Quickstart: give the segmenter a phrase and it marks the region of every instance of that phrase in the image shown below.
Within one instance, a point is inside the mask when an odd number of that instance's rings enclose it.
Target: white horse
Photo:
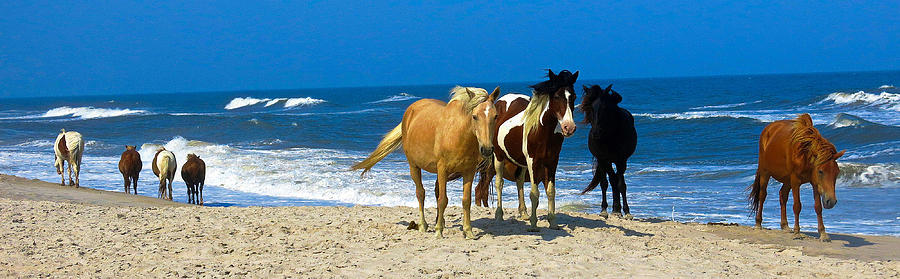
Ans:
[[[69,177],[69,184],[75,186],[76,188],[80,186],[79,179],[80,168],[84,146],[81,133],[71,131],[67,132],[63,129],[57,137],[54,146],[55,155],[56,157],[54,165],[56,168],[58,174],[61,175],[61,185],[65,185],[65,177],[64,173],[65,169],[65,162],[69,163],[68,175]],[[75,179],[72,179],[72,173],[74,169]]]
[[[167,150],[163,147],[160,147],[157,151],[152,162],[152,169],[155,175],[159,177],[160,184],[159,182],[158,198],[172,200],[172,183],[175,177],[177,164],[175,154]],[[168,186],[166,182],[168,179]]]

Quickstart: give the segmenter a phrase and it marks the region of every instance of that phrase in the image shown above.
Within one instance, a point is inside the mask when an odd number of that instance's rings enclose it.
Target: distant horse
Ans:
[[[188,203],[203,205],[203,201],[202,192],[205,180],[205,175],[206,169],[205,162],[196,155],[194,154],[187,154],[187,160],[182,167],[181,175],[187,187],[188,199]]]
[[[133,185],[133,194],[138,194],[137,188],[139,175],[142,168],[142,163],[140,155],[135,149],[135,146],[126,145],[126,150],[121,155],[118,167],[124,178],[125,193],[130,193],[130,184]]]
[[[152,169],[154,173],[159,179],[159,183],[158,198],[172,200],[172,183],[174,180],[177,164],[175,155],[170,151],[166,150],[164,147],[160,147],[157,151],[152,162]]]
[[[503,220],[502,193],[504,178],[508,179],[507,168],[513,168],[507,164],[512,163],[524,170],[516,170],[517,189],[519,194],[519,215],[525,215],[523,185],[526,180],[531,184],[530,198],[532,207],[529,219],[531,227],[528,231],[538,231],[536,211],[540,194],[537,184],[543,182],[548,199],[548,220],[550,229],[558,229],[555,213],[555,174],[563,141],[575,132],[576,126],[573,117],[574,104],[576,97],[573,87],[579,73],[572,73],[566,70],[561,71],[558,75],[548,69],[548,80],[532,86],[533,90],[533,98],[519,94],[509,94],[502,97],[495,105],[498,112],[498,123],[494,145],[501,148],[494,148],[494,170],[496,174],[497,207],[494,219],[499,221]],[[487,191],[475,190],[479,195],[475,200],[482,201],[487,199]],[[485,170],[481,176],[490,180],[490,172]]]
[[[760,136],[758,168],[754,182],[747,188],[750,190],[749,199],[751,209],[756,211],[756,227],[761,229],[763,206],[767,193],[766,189],[771,176],[783,184],[779,194],[781,209],[781,228],[785,231],[789,230],[786,214],[786,205],[789,191],[793,193],[794,233],[800,235],[799,220],[801,205],[799,189],[802,184],[811,183],[818,223],[819,240],[829,242],[831,238],[826,234],[822,216],[822,208],[831,209],[836,204],[835,185],[836,179],[840,171],[836,161],[845,151],[837,152],[835,146],[823,137],[813,125],[811,117],[805,113],[800,115],[794,120],[782,120],[771,123],[764,128]]]
[[[375,164],[402,145],[410,168],[410,174],[415,184],[420,216],[419,230],[423,232],[427,230],[424,214],[424,205],[425,191],[421,179],[421,170],[436,173],[439,193],[437,218],[435,230],[437,237],[441,237],[444,226],[444,214],[448,201],[446,190],[447,181],[452,177],[463,176],[463,192],[462,203],[464,211],[463,230],[466,238],[474,238],[470,221],[471,188],[478,165],[493,153],[494,128],[497,115],[493,105],[500,91],[498,86],[489,96],[486,90],[479,88],[457,86],[451,90],[451,99],[449,103],[433,99],[424,99],[417,101],[408,107],[400,124],[387,134],[368,158],[352,166],[353,170],[364,169],[363,174],[370,170]]]
[[[65,170],[65,162],[68,162],[69,166],[68,171],[69,181],[69,185],[74,185],[77,189],[80,185],[79,177],[80,175],[80,167],[84,150],[84,142],[80,133],[73,131],[66,132],[63,128],[57,137],[54,146],[55,156],[55,161],[54,165],[58,174],[61,175],[61,185],[65,185],[65,176],[63,173]],[[72,179],[72,173],[74,169],[75,179]]]
[[[611,84],[605,89],[596,85],[589,87],[583,86],[584,93],[581,108],[585,116],[584,122],[592,124],[588,137],[588,145],[592,154],[596,159],[594,174],[592,181],[580,194],[584,194],[594,189],[598,184],[602,185],[602,216],[607,216],[606,210],[608,206],[606,197],[607,183],[607,175],[612,186],[613,206],[612,214],[621,216],[623,209],[627,220],[632,218],[626,196],[626,185],[624,175],[627,168],[627,159],[634,153],[637,143],[637,135],[634,125],[634,119],[629,111],[618,106],[623,97],[613,90]],[[615,172],[612,167],[613,162],[616,166]]]

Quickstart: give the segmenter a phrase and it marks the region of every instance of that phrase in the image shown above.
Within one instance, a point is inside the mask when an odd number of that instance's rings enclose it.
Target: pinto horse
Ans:
[[[800,115],[794,120],[782,120],[771,123],[764,128],[760,137],[758,167],[755,180],[748,188],[750,192],[748,199],[752,210],[756,211],[756,227],[761,229],[763,206],[767,194],[766,190],[770,177],[783,183],[779,193],[781,209],[781,228],[785,231],[789,230],[786,214],[786,205],[789,191],[793,193],[794,228],[793,233],[800,235],[799,220],[801,205],[799,189],[802,184],[811,183],[818,223],[819,240],[829,242],[831,238],[826,234],[822,216],[822,208],[831,209],[836,204],[835,185],[836,179],[840,171],[836,161],[845,151],[837,152],[835,146],[823,137],[813,125],[811,117],[805,113]]]
[[[140,172],[142,168],[142,163],[140,155],[136,150],[135,146],[126,145],[126,150],[121,155],[118,165],[121,174],[123,174],[125,191],[127,193],[131,193],[130,185],[133,185],[133,194],[138,194],[137,187]]]
[[[80,186],[79,175],[80,177],[80,167],[84,150],[84,142],[81,134],[74,131],[67,132],[63,129],[57,137],[54,145],[55,159],[54,165],[58,174],[61,175],[61,185],[65,185],[65,163],[68,162],[69,166],[68,171],[69,181],[69,185],[74,186],[77,188]],[[74,170],[74,181],[72,176]]]
[[[496,133],[494,155],[493,167],[496,175],[497,207],[494,218],[498,221],[503,221],[502,190],[504,179],[512,178],[507,170],[513,170],[519,196],[519,214],[524,218],[525,212],[523,186],[525,181],[529,181],[531,185],[530,197],[532,208],[529,220],[531,226],[528,231],[538,231],[536,211],[540,194],[537,184],[543,182],[547,196],[549,213],[547,218],[551,229],[558,229],[555,214],[555,174],[563,141],[575,132],[576,126],[573,117],[574,104],[576,97],[573,87],[579,73],[574,73],[564,70],[555,75],[552,70],[548,70],[548,80],[532,86],[533,98],[520,94],[506,94],[495,105],[498,112],[498,125],[495,129]],[[476,189],[476,201],[486,201],[488,191]],[[482,174],[482,179],[491,180],[491,173],[485,169]]]
[[[363,161],[352,166],[353,170],[363,169],[363,175],[390,153],[402,146],[410,168],[410,174],[415,184],[420,216],[419,230],[423,232],[427,230],[424,214],[424,205],[425,191],[421,179],[421,169],[437,174],[438,197],[437,202],[438,208],[435,230],[436,237],[441,238],[444,227],[444,214],[448,201],[446,190],[447,180],[460,175],[463,179],[463,194],[462,203],[464,211],[463,231],[466,238],[474,238],[470,221],[471,188],[477,168],[494,151],[492,142],[497,115],[493,105],[500,91],[498,86],[489,96],[486,90],[479,88],[457,86],[451,90],[451,99],[449,103],[433,99],[425,99],[417,101],[408,107],[401,122],[385,136],[374,151]]]
[[[612,90],[612,84],[605,89],[595,85],[591,87],[583,86],[584,93],[581,108],[585,116],[584,122],[592,125],[588,137],[588,148],[596,160],[593,180],[580,194],[584,194],[594,189],[600,183],[603,197],[601,215],[606,217],[608,204],[606,199],[607,183],[607,176],[612,187],[613,205],[612,214],[621,216],[623,209],[626,219],[632,219],[626,196],[626,185],[624,175],[627,168],[627,159],[634,153],[637,143],[637,135],[634,125],[634,119],[629,111],[618,106],[622,99],[621,95]],[[612,164],[616,166],[613,171]]]

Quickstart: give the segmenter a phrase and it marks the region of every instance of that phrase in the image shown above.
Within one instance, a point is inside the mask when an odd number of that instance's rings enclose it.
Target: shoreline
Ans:
[[[527,233],[527,222],[508,218],[503,222],[493,221],[493,209],[472,206],[472,221],[477,240],[464,240],[460,231],[462,211],[459,207],[448,206],[445,238],[435,239],[432,231],[425,233],[407,230],[408,221],[417,220],[417,209],[408,207],[334,206],[268,207],[201,207],[115,192],[65,186],[7,175],[0,176],[0,220],[7,220],[0,230],[0,274],[17,277],[52,276],[86,276],[115,277],[132,275],[207,277],[240,276],[371,277],[376,276],[401,277],[416,276],[508,278],[526,276],[549,277],[576,276],[653,277],[737,277],[765,278],[785,276],[843,276],[852,271],[854,276],[886,278],[900,276],[900,237],[830,233],[832,243],[820,243],[811,232],[801,240],[778,230],[761,230],[740,226],[672,222],[659,219],[628,220],[576,212],[558,212],[558,218],[563,230],[549,230],[545,220],[539,220],[540,232]],[[426,209],[426,220],[433,220],[435,209]],[[508,217],[516,211],[507,209]]]

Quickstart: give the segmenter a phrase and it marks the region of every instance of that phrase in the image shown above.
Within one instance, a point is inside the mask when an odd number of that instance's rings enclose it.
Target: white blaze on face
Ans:
[[[559,125],[561,126],[565,126],[566,124],[573,125],[574,125],[573,115],[571,107],[567,104],[569,104],[569,99],[572,98],[572,94],[567,90],[565,92],[566,99],[567,101],[566,106],[566,110],[565,114],[562,119],[559,119]]]
[[[487,117],[489,117],[490,110],[492,106],[492,105],[488,104],[490,105],[486,105],[485,108],[484,113],[487,120]],[[488,120],[490,120],[489,118]]]

